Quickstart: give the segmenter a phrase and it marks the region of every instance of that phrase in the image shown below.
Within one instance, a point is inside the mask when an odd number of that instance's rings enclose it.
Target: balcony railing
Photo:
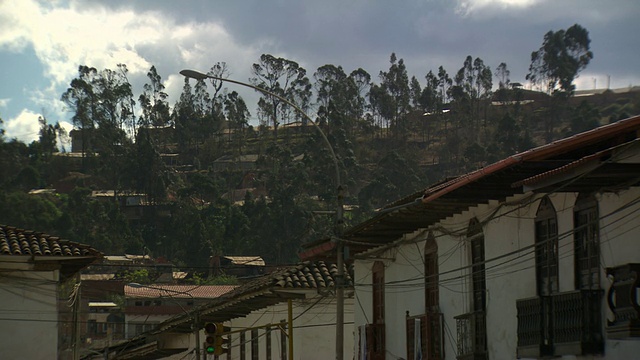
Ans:
[[[455,317],[457,330],[457,348],[458,352],[457,357],[458,360],[483,359],[487,359],[486,328],[486,316],[484,312],[476,311],[478,312],[469,313],[461,315]]]
[[[607,334],[609,338],[623,339],[636,338],[640,338],[640,263],[633,263],[606,269],[607,275],[614,280],[608,291],[607,298],[608,305],[613,315],[613,320],[607,322]]]
[[[596,354],[602,353],[604,348],[600,319],[602,295],[602,290],[580,290],[564,293],[518,300],[516,305],[518,313],[518,357],[535,357],[569,355]]]

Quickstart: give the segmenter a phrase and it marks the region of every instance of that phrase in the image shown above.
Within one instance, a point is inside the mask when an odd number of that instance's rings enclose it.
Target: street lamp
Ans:
[[[193,311],[193,321],[191,330],[195,332],[195,345],[196,359],[199,360],[201,359],[200,354],[200,340],[199,315],[198,311]],[[158,287],[132,282],[127,285],[134,288],[145,288],[157,290],[162,291],[169,293],[181,294],[188,295],[195,304],[195,300],[192,294],[188,292],[180,291]],[[173,297],[169,296],[181,309],[187,316],[190,313],[177,301]]]
[[[340,172],[338,160],[333,148],[325,134],[317,123],[301,109],[289,100],[279,95],[260,87],[251,84],[207,74],[193,70],[186,70],[179,71],[183,76],[197,80],[212,79],[232,83],[250,88],[276,98],[293,108],[317,129],[331,154],[335,169],[336,193],[337,198],[336,221],[334,230],[337,251],[337,262],[338,272],[336,280],[336,300],[337,304],[336,337],[336,360],[343,360],[344,308],[344,290],[343,286],[344,272],[343,245],[340,238],[344,219],[343,190],[340,178]]]

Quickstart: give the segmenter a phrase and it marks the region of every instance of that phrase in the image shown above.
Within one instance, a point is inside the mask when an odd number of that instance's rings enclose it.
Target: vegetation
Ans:
[[[250,107],[236,91],[229,91],[221,81],[203,80],[192,83],[185,79],[182,94],[171,107],[160,74],[151,66],[143,93],[136,98],[127,79],[127,67],[120,64],[116,70],[82,67],[61,98],[68,106],[76,130],[73,141],[81,143],[79,159],[56,153],[62,129],[42,119],[39,140],[27,145],[0,135],[0,223],[46,232],[93,246],[106,254],[143,253],[164,258],[181,267],[207,267],[211,255],[260,255],[270,264],[295,262],[301,243],[332,235],[333,217],[327,214],[336,208],[335,172],[331,154],[312,126],[299,114],[278,99],[262,94],[257,105],[258,124],[250,124]],[[572,97],[574,79],[592,58],[587,31],[578,25],[545,35],[542,47],[533,53],[529,79],[543,84],[548,92],[533,92],[511,85],[507,63],[498,64],[494,72],[482,59],[468,55],[451,77],[444,67],[424,72],[424,86],[416,76],[409,77],[404,60],[391,53],[388,70],[380,71],[377,80],[362,68],[349,72],[337,65],[327,64],[317,69],[311,78],[297,62],[264,54],[254,65],[252,83],[293,101],[321,126],[336,153],[345,194],[347,226],[368,218],[375,209],[448,176],[464,173],[528,148],[639,113],[640,100],[635,93],[602,95],[582,98]],[[209,74],[223,77],[230,73],[227,63],[213,64]],[[33,195],[29,189],[57,188],[58,192]],[[112,196],[100,197],[91,191],[110,190]],[[126,202],[142,193],[134,207]],[[143,281],[145,274],[128,274]]]

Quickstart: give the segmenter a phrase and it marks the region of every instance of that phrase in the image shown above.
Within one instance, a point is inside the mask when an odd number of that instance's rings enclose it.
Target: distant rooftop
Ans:
[[[136,298],[158,298],[162,297],[169,298],[195,298],[200,299],[213,298],[217,298],[229,292],[237,287],[236,285],[178,285],[156,284],[151,284],[138,287],[127,285],[124,288],[125,297]]]

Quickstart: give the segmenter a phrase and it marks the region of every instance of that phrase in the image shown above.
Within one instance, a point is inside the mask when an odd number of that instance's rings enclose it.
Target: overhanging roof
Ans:
[[[398,240],[404,235],[430,226],[446,218],[462,212],[470,208],[493,200],[502,201],[511,196],[524,193],[532,188],[524,188],[525,182],[532,182],[535,177],[550,177],[553,172],[569,175],[567,171],[581,164],[592,163],[593,167],[590,172],[583,172],[577,180],[575,175],[560,185],[554,182],[553,186],[561,186],[564,191],[599,191],[618,186],[630,186],[638,184],[640,176],[640,165],[636,163],[613,162],[609,160],[614,153],[630,146],[634,146],[640,130],[640,115],[579,134],[511,156],[486,167],[434,185],[424,190],[412,194],[385,207],[370,219],[346,230],[341,237],[348,247],[351,254],[356,254]],[[335,243],[327,240],[306,244],[300,256],[303,260],[334,257]],[[537,191],[544,191],[545,187],[539,187]]]
[[[306,297],[305,293],[310,294],[327,293],[335,288],[335,277],[338,271],[336,265],[322,261],[306,262],[281,268],[244,284],[208,303],[197,307],[186,313],[178,315],[159,324],[154,330],[129,340],[130,345],[120,345],[124,349],[117,358],[134,358],[146,359],[159,358],[161,353],[154,344],[154,336],[168,332],[191,333],[194,315],[198,314],[200,321],[200,326],[207,322],[223,322],[236,318],[246,316],[252,312],[292,299],[301,299]],[[345,287],[353,289],[353,280],[350,272],[345,266]]]

